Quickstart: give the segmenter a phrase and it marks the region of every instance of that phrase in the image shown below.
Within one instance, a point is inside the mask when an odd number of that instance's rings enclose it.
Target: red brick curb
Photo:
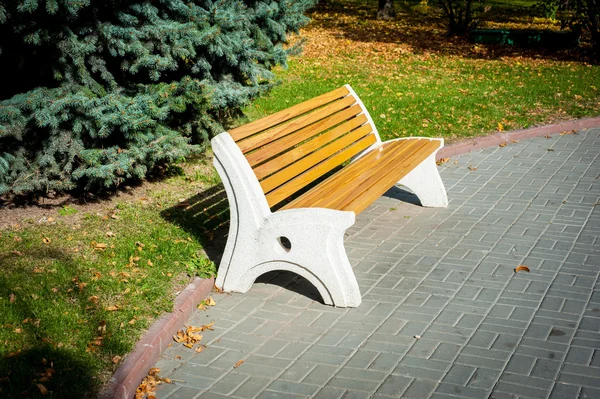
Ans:
[[[197,278],[192,282],[174,299],[174,311],[163,316],[153,324],[136,345],[133,351],[127,357],[109,381],[107,388],[99,395],[99,399],[130,399],[134,397],[137,388],[150,369],[157,361],[161,354],[172,341],[172,337],[190,317],[197,304],[207,297],[214,285],[214,279],[203,279]]]
[[[437,159],[446,158],[467,153],[476,150],[496,146],[505,143],[509,143],[513,140],[518,141],[518,140],[556,134],[566,131],[598,127],[600,126],[600,117],[582,119],[567,121],[556,124],[506,132],[501,132],[487,136],[481,137],[477,137],[451,144],[441,149],[437,154]]]

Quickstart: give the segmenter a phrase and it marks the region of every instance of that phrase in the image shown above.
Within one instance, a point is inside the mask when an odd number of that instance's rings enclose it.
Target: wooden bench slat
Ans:
[[[287,123],[248,138],[237,142],[243,154],[268,144],[278,139],[318,121],[326,117],[344,109],[356,103],[356,100],[351,96],[347,96],[313,112],[302,116]]]
[[[420,151],[409,159],[400,163],[394,171],[383,176],[377,183],[372,185],[369,190],[365,191],[363,195],[357,197],[343,207],[342,210],[347,210],[352,211],[358,214],[368,207],[372,203],[417,166],[439,148],[439,142],[432,141],[426,146],[426,150]]]
[[[256,175],[259,180],[286,167],[291,164],[347,133],[364,124],[367,120],[364,115],[353,119],[321,135],[303,143],[297,147],[278,156],[260,165],[253,168]],[[365,125],[368,129],[367,133],[371,133],[372,129],[371,125]],[[273,154],[277,154],[276,149]]]
[[[322,182],[316,187],[296,199],[285,205],[282,209],[286,209],[308,207],[312,207],[314,202],[322,198],[322,190],[328,192],[332,191],[332,187],[339,186],[348,180],[338,172],[332,176]],[[401,141],[395,141],[370,152],[358,160],[345,167],[344,170],[349,177],[359,175],[365,171],[362,163],[370,164],[381,158],[386,158],[394,151],[401,146]]]
[[[351,119],[347,123],[343,125],[349,131],[367,122],[367,117],[363,114],[359,115],[362,111],[359,105],[357,104],[349,108],[341,111],[319,121],[305,128],[284,137],[275,142],[271,145],[260,148],[255,151],[246,154],[246,158],[252,168],[260,163],[281,153],[308,139],[317,135],[346,120]],[[255,168],[255,173],[259,168]],[[266,175],[260,177],[256,176],[260,179]]]
[[[353,211],[358,214],[377,198],[384,193],[440,146],[439,141],[433,141],[426,139],[413,139],[393,142],[383,146],[380,151],[376,150],[368,154],[345,168],[300,197],[281,208],[286,209],[306,207],[319,207],[349,211]]]
[[[340,165],[347,160],[358,154],[376,142],[376,138],[373,134],[369,134],[337,154],[324,161],[302,174],[289,181],[266,195],[267,203],[271,207],[279,203],[291,195],[312,182]]]
[[[357,165],[355,170],[341,171],[335,184],[330,184],[319,188],[320,195],[315,199],[310,207],[323,207],[333,209],[342,209],[347,198],[353,198],[359,195],[368,188],[371,179],[382,174],[386,173],[395,166],[394,163],[399,159],[404,159],[420,149],[426,143],[415,140],[408,141],[400,141],[383,156],[374,160],[362,159],[356,161]],[[352,180],[352,184],[347,183]]]
[[[301,159],[283,168],[279,167],[276,168],[277,172],[266,178],[260,182],[264,192],[268,193],[277,187],[290,180],[342,150],[366,135],[370,134],[372,130],[370,125],[365,125],[333,141],[329,140],[323,142],[325,145]]]
[[[392,179],[397,179],[386,188],[388,189],[401,179],[400,175],[405,171],[404,166],[406,162],[418,156],[419,153],[427,152],[427,146],[431,142],[428,140],[410,140],[406,145],[401,147],[388,157],[380,162],[370,165],[363,165],[371,169],[356,179],[354,186],[347,185],[342,189],[336,190],[331,194],[330,207],[337,209],[347,209],[350,203],[359,197],[375,189],[385,176],[390,175]]]
[[[254,134],[289,120],[328,103],[348,95],[349,91],[346,87],[342,87],[322,95],[271,115],[237,128],[230,130],[229,133],[236,142]]]

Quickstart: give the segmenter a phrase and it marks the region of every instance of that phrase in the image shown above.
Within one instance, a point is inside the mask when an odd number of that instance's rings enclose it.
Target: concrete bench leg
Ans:
[[[271,213],[251,169],[239,152],[236,160],[235,151],[221,152],[222,145],[232,147],[234,143],[225,137],[212,143],[215,154],[214,165],[224,184],[230,207],[230,231],[217,276],[216,285],[225,291],[246,292],[260,275],[275,270],[288,270],[305,278],[317,288],[325,303],[340,307],[355,307],[361,303],[360,291],[343,245],[344,232],[355,223],[355,213],[319,208],[292,209]]]
[[[325,303],[339,307],[357,307],[361,302],[361,295],[351,266],[347,258],[343,244],[344,231],[354,223],[354,214],[350,212],[342,212],[325,209],[308,208],[280,211],[266,217],[262,226],[256,230],[245,229],[242,220],[235,224],[240,228],[232,244],[232,254],[229,262],[225,259],[220,266],[216,284],[226,291],[245,292],[249,290],[256,279],[261,275],[274,270],[284,270],[293,272],[305,278],[317,288]]]
[[[410,189],[420,200],[423,207],[448,207],[448,201],[447,194],[435,162],[435,153],[430,156],[397,183]]]

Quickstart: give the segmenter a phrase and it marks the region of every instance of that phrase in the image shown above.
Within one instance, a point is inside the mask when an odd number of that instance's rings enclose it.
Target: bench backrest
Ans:
[[[305,187],[335,168],[361,153],[380,140],[369,114],[351,88],[347,85],[338,89],[245,125],[228,131],[245,156],[258,179],[270,207],[274,206]]]

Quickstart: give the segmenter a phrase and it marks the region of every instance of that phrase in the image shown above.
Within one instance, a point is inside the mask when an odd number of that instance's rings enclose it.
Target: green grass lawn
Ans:
[[[99,210],[87,211],[85,207],[71,206],[55,209],[44,223],[32,220],[12,229],[0,231],[0,331],[0,398],[44,397],[42,390],[47,389],[53,398],[93,398],[146,328],[161,315],[172,310],[172,299],[195,275],[208,276],[214,272],[214,265],[206,261],[203,249],[209,241],[209,234],[216,225],[210,218],[203,196],[195,195],[218,181],[201,163],[187,169],[187,174],[171,178],[141,196],[124,201],[114,200]]]
[[[378,21],[374,19],[376,3],[360,1],[331,1],[325,7],[316,9],[312,15],[313,21],[305,31],[305,54],[290,60],[288,69],[276,71],[282,84],[247,109],[251,120],[266,115],[348,83],[354,88],[371,113],[383,139],[405,136],[440,136],[452,140],[491,133],[500,129],[513,129],[600,114],[600,66],[587,63],[581,50],[550,51],[543,49],[527,49],[472,44],[461,38],[444,37],[444,19],[431,8],[427,13],[409,3],[401,3],[396,21]],[[495,15],[501,19],[518,13],[522,26],[546,27],[549,21],[538,18],[525,18],[518,11],[528,6],[522,2],[510,8],[500,8]]]

